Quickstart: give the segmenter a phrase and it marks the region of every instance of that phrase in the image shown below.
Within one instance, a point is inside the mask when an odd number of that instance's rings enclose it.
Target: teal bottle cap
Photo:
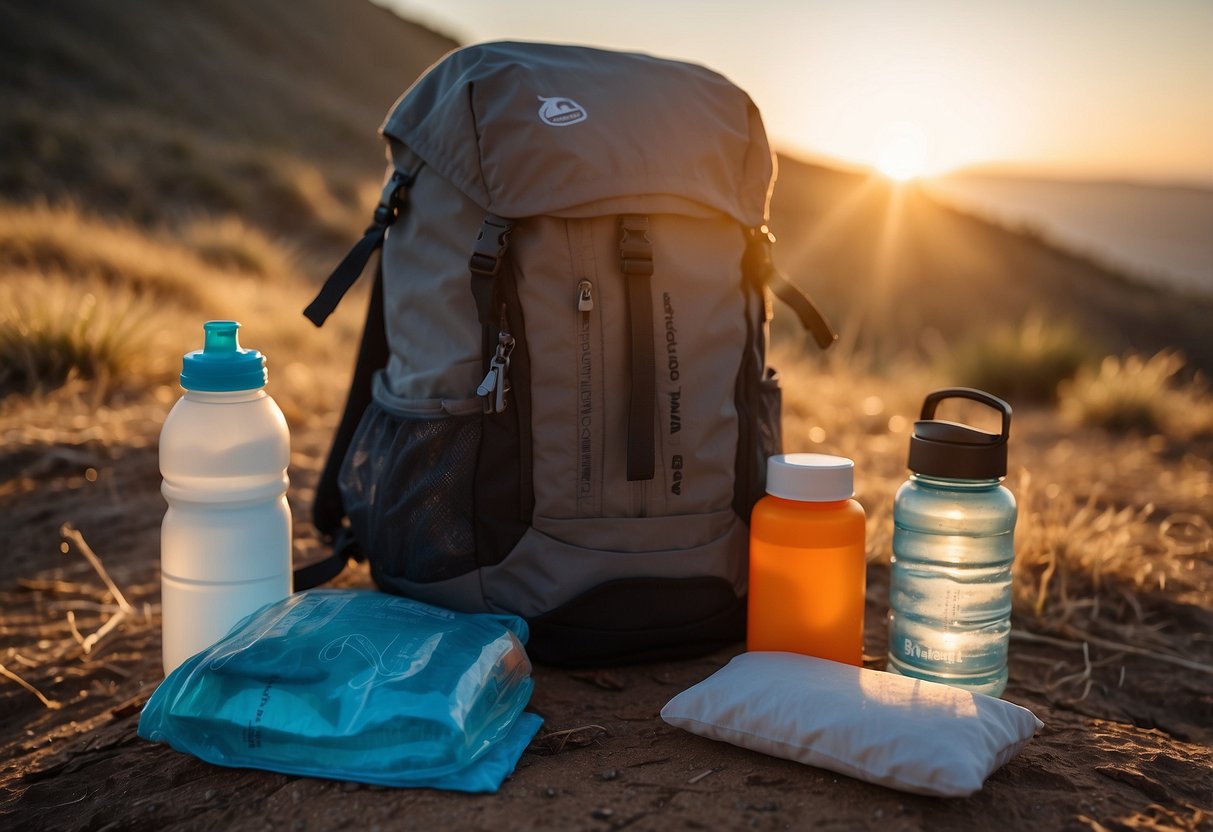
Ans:
[[[228,392],[259,389],[265,385],[268,377],[265,358],[259,351],[243,349],[239,343],[237,331],[241,325],[235,321],[208,321],[203,326],[205,334],[203,349],[190,352],[184,355],[180,383],[187,390],[206,392]]]

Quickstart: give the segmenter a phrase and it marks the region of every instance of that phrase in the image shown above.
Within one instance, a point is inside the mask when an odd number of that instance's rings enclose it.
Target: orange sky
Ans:
[[[1015,2],[882,0],[790,0],[746,3],[714,0],[616,0],[587,4],[507,0],[378,0],[468,42],[508,38],[577,42],[688,59],[718,69],[748,91],[759,105],[774,143],[783,150],[857,164],[902,167],[909,173],[934,173],[970,165],[994,165],[1054,176],[1187,181],[1213,185],[1213,2],[1202,0],[1019,0]]]

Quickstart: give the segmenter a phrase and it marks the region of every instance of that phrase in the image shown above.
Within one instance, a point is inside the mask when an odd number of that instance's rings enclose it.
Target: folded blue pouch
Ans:
[[[138,732],[143,739],[160,742],[214,764],[391,786],[422,786],[473,792],[494,792],[511,772],[543,720],[522,712],[532,692],[531,667],[523,646],[529,630],[517,616],[457,613],[419,602],[371,591],[324,589],[298,593],[262,609],[241,621],[220,641],[178,666],[156,690],[142,712]]]

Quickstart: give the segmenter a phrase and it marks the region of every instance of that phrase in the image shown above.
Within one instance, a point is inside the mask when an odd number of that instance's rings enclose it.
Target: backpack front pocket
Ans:
[[[390,395],[380,377],[376,379],[373,399],[361,421],[342,466],[339,481],[346,512],[358,544],[383,574],[425,584],[455,577],[477,569],[474,515],[474,491],[477,454],[483,428],[482,400],[402,399]]]

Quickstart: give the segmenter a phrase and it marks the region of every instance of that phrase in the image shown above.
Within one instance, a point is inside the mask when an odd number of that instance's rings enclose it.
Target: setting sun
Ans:
[[[928,145],[925,133],[912,122],[897,122],[888,126],[882,135],[877,140],[875,167],[888,178],[898,181],[907,181],[921,176],[927,172]]]

